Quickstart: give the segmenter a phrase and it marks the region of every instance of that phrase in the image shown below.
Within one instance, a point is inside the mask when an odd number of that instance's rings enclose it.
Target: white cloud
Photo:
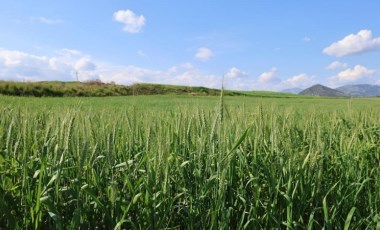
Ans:
[[[191,63],[187,62],[185,63],[183,63],[177,66],[173,66],[168,69],[167,72],[170,74],[179,74],[183,72],[187,72],[190,71],[195,70],[195,68]]]
[[[304,88],[308,87],[311,85],[315,84],[315,82],[314,77],[311,77],[304,73],[303,73],[296,75],[287,79],[282,82],[281,83],[281,87],[285,89],[286,88],[296,88],[294,87]]]
[[[141,30],[144,25],[145,27],[145,22],[146,20],[144,16],[142,15],[139,16],[137,15],[132,11],[128,9],[126,10],[120,10],[116,12],[113,14],[114,20],[124,24],[124,26],[123,30],[130,33],[139,33]]]
[[[86,57],[82,58],[75,63],[74,68],[79,71],[92,71],[96,69],[96,65],[91,61],[89,57]]]
[[[167,79],[167,82],[170,84],[191,85],[189,86],[203,86],[211,88],[221,88],[222,78],[214,75],[205,73],[199,70],[193,70],[189,71],[186,71],[173,77],[174,78]]]
[[[253,84],[253,80],[248,77],[250,76],[246,72],[239,69],[235,67],[233,67],[229,69],[229,71],[223,76],[225,76],[224,83],[224,87],[229,89],[240,90],[246,90],[250,89]]]
[[[195,55],[196,58],[202,61],[206,61],[210,59],[210,58],[214,56],[214,55],[211,49],[203,47],[202,47],[198,49],[196,54]]]
[[[168,71],[170,73],[177,73],[179,71],[177,66],[173,66],[169,68]]]
[[[316,84],[315,77],[307,75],[306,73],[302,73],[283,80],[279,78],[275,77],[278,70],[274,67],[269,71],[265,72],[260,75],[258,79],[253,81],[249,79],[243,83],[249,84],[249,87],[239,87],[240,89],[242,88],[250,90],[264,90],[277,91],[281,91],[285,89],[296,88],[301,88],[303,89],[309,87],[314,84]]]
[[[352,68],[349,68],[345,70],[340,72],[335,76],[329,77],[328,82],[329,86],[336,87],[349,83],[350,84],[379,84],[380,82],[380,81],[377,75],[379,71],[371,69],[366,68],[368,67],[357,65]]]
[[[128,85],[136,83],[145,82],[151,82],[147,79],[153,79],[160,76],[161,72],[143,68],[141,68],[134,66],[114,66],[106,64],[101,64],[103,65],[99,65],[99,71],[100,79],[105,82],[110,82],[112,81],[118,84]]]
[[[258,82],[261,83],[267,83],[272,81],[276,79],[274,78],[276,71],[277,73],[277,68],[273,67],[270,71],[262,73],[259,77]]]
[[[47,81],[51,80],[66,81],[71,81],[76,80],[76,73],[78,73],[80,82],[95,79],[99,79],[105,82],[109,82],[113,81],[118,84],[122,84],[127,85],[140,82],[197,86],[202,86],[216,88],[220,87],[222,77],[206,73],[196,68],[190,63],[186,63],[171,67],[165,70],[157,70],[132,66],[116,66],[106,63],[102,63],[92,59],[90,56],[83,54],[79,51],[67,49],[54,52],[52,57],[33,55],[28,53],[12,50],[0,49],[0,79],[4,80],[21,81]]]
[[[335,61],[331,63],[325,68],[332,70],[343,68],[347,68],[349,66],[345,63],[344,63],[337,61]]]
[[[74,49],[69,49],[66,48],[56,51],[57,54],[61,56],[69,57],[76,56],[80,56],[84,54],[80,53],[82,52]]]
[[[195,86],[203,86],[213,88],[220,88],[221,84],[221,78],[214,75],[205,73],[197,69],[187,70],[183,71],[180,66],[174,66],[165,71],[148,69],[135,66],[108,66],[101,66],[99,71],[100,75],[100,79],[105,82],[109,82],[112,81],[118,84],[128,85],[142,82],[147,83],[170,84],[180,85]]]
[[[357,54],[380,49],[380,37],[374,38],[372,36],[372,32],[369,30],[362,30],[355,34],[351,34],[347,36],[341,40],[332,44],[324,49],[323,52],[328,55],[340,57],[355,54]]]
[[[30,80],[31,81],[54,80],[63,80],[61,81],[75,80],[75,72],[80,70],[81,80],[86,80],[98,77],[95,72],[96,67],[89,56],[70,56],[66,49],[55,53],[59,54],[52,57],[34,55],[23,52],[12,50],[0,49],[0,79],[20,81]]]
[[[248,76],[249,75],[245,72],[235,67],[232,67],[225,75],[225,77],[230,78],[240,78],[244,77],[243,78]]]
[[[356,65],[353,69],[350,68],[343,71],[338,74],[338,76],[337,76],[339,81],[355,81],[363,77],[363,76],[375,74],[374,73],[377,71],[373,70],[372,70],[360,65]]]
[[[306,36],[306,37],[303,38],[303,41],[309,43],[307,42],[311,42],[311,38]]]
[[[190,70],[188,69],[192,69],[195,67],[189,62],[185,62],[187,63],[183,63],[181,66],[184,68]]]
[[[143,68],[131,65],[127,66],[115,66],[111,64],[97,61],[77,50],[65,49],[55,52],[50,56],[41,56],[13,50],[0,49],[0,79],[18,81],[47,81],[51,80],[66,81],[76,80],[76,72],[78,72],[80,81],[84,81],[94,79],[99,79],[104,82],[113,82],[120,84],[128,85],[141,82],[195,86],[203,86],[213,88],[220,88],[222,83],[222,76],[203,71],[190,63],[182,63],[163,69],[157,69]],[[315,79],[304,73],[297,75],[285,80],[281,80],[276,77],[277,73],[277,69],[273,68],[261,74],[259,78],[253,79],[244,71],[235,67],[231,67],[226,75],[225,86],[228,89],[243,90],[251,90],[255,89],[266,90],[278,90],[298,87],[305,88],[315,83]],[[366,74],[374,73],[373,70],[364,69],[360,67],[358,67],[339,75],[355,76],[354,71]],[[379,81],[373,76],[365,75],[372,78],[364,78],[373,82]]]
[[[52,19],[44,17],[34,17],[30,18],[31,22],[36,23],[40,23],[50,25],[55,25],[64,23],[64,21],[60,19]]]

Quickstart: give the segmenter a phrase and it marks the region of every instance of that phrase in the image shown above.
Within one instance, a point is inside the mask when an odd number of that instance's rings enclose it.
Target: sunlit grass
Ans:
[[[178,228],[201,229],[262,229],[279,228],[302,229],[375,229],[380,227],[380,123],[379,108],[368,104],[378,105],[378,100],[368,100],[367,105],[346,99],[335,100],[321,99],[255,99],[242,97],[227,97],[223,99],[223,107],[219,106],[219,98],[215,97],[143,97],[87,99],[25,99],[1,97],[0,117],[0,226],[5,228],[50,229],[59,228],[79,229],[129,229],[133,228],[152,229]]]

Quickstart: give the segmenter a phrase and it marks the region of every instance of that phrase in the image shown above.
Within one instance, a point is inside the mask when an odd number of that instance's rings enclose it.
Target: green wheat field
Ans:
[[[285,229],[380,229],[380,99],[348,98],[337,99],[305,97],[281,98],[238,96],[173,96],[139,96],[91,98],[37,98],[0,96],[0,229]]]

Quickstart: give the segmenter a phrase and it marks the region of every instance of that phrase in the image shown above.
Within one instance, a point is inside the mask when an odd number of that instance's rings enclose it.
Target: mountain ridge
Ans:
[[[356,97],[373,97],[380,96],[380,87],[379,85],[363,84],[356,84],[354,85],[346,85],[336,88],[338,90],[348,95]]]
[[[300,92],[299,95],[321,96],[330,97],[347,97],[348,95],[338,90],[330,88],[326,86],[320,84],[316,84]]]
[[[287,93],[298,94],[302,91],[304,90],[304,89],[296,87],[297,88],[290,88],[282,90],[281,92]]]

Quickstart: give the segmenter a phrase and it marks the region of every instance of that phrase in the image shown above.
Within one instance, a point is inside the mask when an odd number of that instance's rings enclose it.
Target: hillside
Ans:
[[[34,82],[20,82],[0,81],[0,94],[6,95],[17,96],[53,97],[69,97],[73,96],[77,97],[110,96],[144,95],[170,95],[174,94],[181,95],[179,94],[190,95],[202,95],[206,96],[213,95],[220,95],[220,90],[203,87],[173,86],[175,85],[145,84],[136,84],[129,86],[118,85],[110,83],[104,83],[99,81],[79,82],[62,82],[56,81]],[[242,95],[242,93],[231,91],[225,91],[225,95],[233,96],[234,95]]]
[[[156,94],[163,95],[167,94],[170,95],[179,95],[184,94],[182,95],[205,96],[213,96],[220,95],[220,90],[197,86],[195,87],[185,86],[169,85],[153,84],[143,83],[135,84],[130,86],[126,86],[130,91],[128,95],[158,95]],[[232,96],[241,95],[243,94],[238,92],[232,91],[224,91],[224,95]]]
[[[346,94],[351,96],[362,97],[371,97],[380,96],[380,86],[376,85],[364,84],[360,84],[356,85],[348,85],[336,88],[338,90]]]
[[[319,84],[315,85],[314,85],[300,92],[299,95],[307,95],[316,96],[335,97],[343,97],[348,96],[342,92]]]
[[[52,97],[75,96],[108,96],[125,95],[129,93],[129,89],[123,86],[112,84],[106,84],[99,81],[90,81],[85,83],[77,82],[44,81],[42,82],[20,82],[0,81],[0,94],[6,95],[19,96],[33,96],[38,97],[47,96]]]
[[[298,94],[302,91],[304,90],[300,88],[289,88],[291,89],[287,89],[280,91],[286,93]]]
[[[297,97],[299,96],[291,93],[282,92],[266,91],[235,91],[233,92],[239,93],[245,96],[255,97],[266,98],[290,98]]]

